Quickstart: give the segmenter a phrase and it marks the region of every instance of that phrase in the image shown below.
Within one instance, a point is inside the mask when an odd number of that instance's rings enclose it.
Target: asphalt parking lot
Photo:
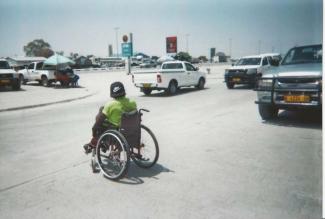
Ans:
[[[239,86],[232,90],[228,90],[223,82],[223,73],[225,66],[212,66],[205,89],[200,91],[193,88],[181,89],[177,95],[169,96],[158,92],[146,97],[134,87],[129,76],[122,72],[85,73],[80,75],[80,88],[59,89],[28,85],[18,92],[0,91],[0,102],[3,109],[16,108],[19,101],[31,105],[39,103],[39,100],[32,100],[36,95],[46,106],[10,111],[3,110],[0,115],[0,146],[2,150],[0,154],[0,218],[174,218],[321,218],[322,171],[322,115],[312,112],[280,112],[279,118],[271,122],[263,122],[254,103],[257,94],[246,86]],[[117,79],[125,84],[128,96],[136,101],[139,108],[148,108],[151,112],[144,115],[143,121],[156,135],[160,148],[160,157],[157,164],[147,171],[131,164],[127,177],[118,182],[111,181],[98,174],[92,174],[90,167],[90,157],[83,154],[82,145],[90,139],[91,127],[99,107],[109,100],[109,84]],[[61,103],[46,105],[52,101]],[[70,99],[75,101],[59,102]]]

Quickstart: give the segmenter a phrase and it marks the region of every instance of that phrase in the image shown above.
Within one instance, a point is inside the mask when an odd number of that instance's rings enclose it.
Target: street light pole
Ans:
[[[184,35],[186,36],[186,51],[188,54],[189,50],[188,41],[188,37],[191,35],[189,34]]]
[[[115,27],[114,30],[115,28],[116,38],[116,45],[117,57],[119,57],[118,44],[118,33],[119,27]]]
[[[231,59],[232,47],[232,38],[229,38],[229,55]]]

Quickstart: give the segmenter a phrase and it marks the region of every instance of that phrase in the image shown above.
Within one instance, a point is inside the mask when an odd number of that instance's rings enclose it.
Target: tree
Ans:
[[[26,56],[42,56],[47,58],[55,53],[51,49],[51,48],[50,44],[46,42],[42,39],[36,39],[31,42],[30,42],[25,46],[23,47],[24,53],[25,51]]]
[[[191,61],[192,57],[188,54],[190,53],[184,52],[179,52],[179,54],[178,52],[174,58],[177,60],[184,61],[192,62]]]
[[[206,56],[199,56],[198,59],[203,62],[207,62],[208,60]]]

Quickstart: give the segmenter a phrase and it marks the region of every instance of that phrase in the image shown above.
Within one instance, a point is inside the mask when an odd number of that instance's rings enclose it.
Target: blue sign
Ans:
[[[122,45],[122,56],[125,57],[129,57],[133,55],[133,48],[132,43],[124,43],[120,44]]]

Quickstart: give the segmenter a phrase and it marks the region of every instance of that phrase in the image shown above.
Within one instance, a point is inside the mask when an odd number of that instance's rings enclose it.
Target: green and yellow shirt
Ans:
[[[106,117],[107,121],[115,126],[120,127],[122,114],[125,112],[130,112],[137,109],[137,105],[136,105],[135,101],[132,101],[125,97],[118,97],[120,98],[116,98],[114,101],[106,103],[102,111],[102,112]]]

